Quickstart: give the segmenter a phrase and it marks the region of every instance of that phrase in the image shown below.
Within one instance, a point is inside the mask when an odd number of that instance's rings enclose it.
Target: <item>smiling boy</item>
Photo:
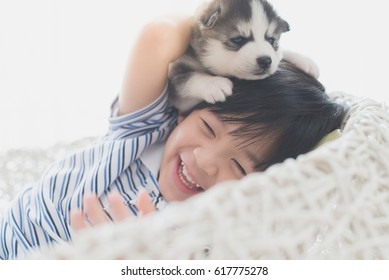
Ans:
[[[70,226],[70,212],[84,208],[84,198],[94,194],[103,209],[113,203],[127,206],[125,210],[135,216],[139,214],[132,202],[141,190],[146,191],[154,207],[161,209],[170,201],[181,201],[206,190],[223,181],[239,179],[252,172],[264,170],[271,165],[289,158],[293,158],[312,149],[321,138],[340,126],[345,113],[344,108],[330,100],[317,80],[288,64],[281,65],[279,71],[267,79],[259,81],[244,81],[234,80],[234,93],[225,102],[213,104],[202,103],[178,122],[178,111],[168,103],[167,77],[169,65],[185,52],[189,41],[192,18],[172,18],[156,21],[145,26],[139,34],[129,55],[121,91],[113,106],[107,134],[89,147],[76,152],[49,167],[38,181],[29,185],[16,197],[0,219],[0,259],[18,258],[41,247],[72,240],[73,231]],[[107,195],[113,190],[120,198],[115,200]]]

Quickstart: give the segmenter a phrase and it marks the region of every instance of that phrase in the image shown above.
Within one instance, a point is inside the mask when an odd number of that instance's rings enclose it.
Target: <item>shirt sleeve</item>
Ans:
[[[178,111],[173,107],[172,107],[168,101],[168,91],[166,86],[165,89],[161,95],[153,102],[145,107],[125,115],[117,116],[118,108],[118,96],[114,101],[111,108],[111,116],[109,119],[109,129],[106,136],[110,139],[119,139],[139,137],[157,130],[163,130],[167,128],[171,128],[176,123]]]

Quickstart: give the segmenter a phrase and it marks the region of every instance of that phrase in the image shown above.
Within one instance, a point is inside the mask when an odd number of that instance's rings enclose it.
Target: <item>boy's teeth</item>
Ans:
[[[183,172],[184,176],[188,179],[188,181],[194,184],[196,184],[196,182],[192,179],[188,173],[186,168],[184,164],[183,166]]]
[[[192,188],[192,189],[196,187],[197,188],[202,189],[202,188],[189,174],[186,168],[186,167],[182,161],[181,164],[182,176],[185,177],[180,179],[184,179],[185,178],[184,182],[186,181],[192,184],[190,185],[185,184],[190,188]],[[192,185],[194,186],[191,186]]]

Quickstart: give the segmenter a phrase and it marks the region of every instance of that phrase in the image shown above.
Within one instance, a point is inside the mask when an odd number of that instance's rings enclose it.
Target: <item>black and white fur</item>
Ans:
[[[229,76],[248,80],[263,79],[274,73],[283,57],[283,53],[278,45],[282,33],[289,31],[289,24],[277,14],[271,5],[265,0],[212,0],[205,3],[195,15],[190,45],[184,56],[171,64],[169,71],[169,85],[171,101],[180,111],[185,112],[204,100],[210,103],[224,101],[227,96],[231,95],[233,86]],[[299,58],[295,56],[290,60],[294,63],[299,63]],[[306,68],[305,64],[300,66]]]

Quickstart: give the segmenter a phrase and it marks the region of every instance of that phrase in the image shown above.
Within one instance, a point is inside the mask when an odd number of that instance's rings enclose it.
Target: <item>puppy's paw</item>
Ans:
[[[201,94],[202,98],[207,102],[213,104],[217,102],[222,102],[226,100],[226,97],[232,95],[233,84],[232,81],[227,78],[216,76],[207,76],[209,77],[204,77]]]
[[[303,71],[317,79],[319,78],[320,71],[318,66],[312,59],[308,57],[295,52],[289,51],[284,51],[284,59],[293,64],[297,67],[301,69]]]

